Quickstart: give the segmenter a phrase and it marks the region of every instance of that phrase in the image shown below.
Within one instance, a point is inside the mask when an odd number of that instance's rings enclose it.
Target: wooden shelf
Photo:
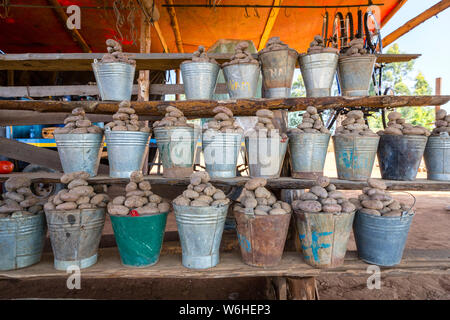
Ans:
[[[450,181],[438,181],[432,180],[418,179],[414,181],[403,181],[383,180],[386,184],[389,190],[431,191],[450,191]],[[315,180],[297,179],[286,177],[272,179],[268,179],[268,187],[275,189],[307,189],[314,185]],[[61,173],[56,173],[38,172],[36,173],[24,173],[0,174],[0,182],[6,181],[9,177],[18,176],[26,176],[35,182],[56,183],[60,182]],[[162,185],[185,186],[189,184],[189,178],[179,179],[167,178],[157,175],[151,175],[143,177],[153,185]],[[355,181],[343,180],[332,178],[331,183],[335,184],[338,189],[347,190],[360,190],[368,184],[364,181]],[[94,184],[127,184],[130,180],[119,178],[112,178],[106,175],[100,175],[88,179],[89,183]],[[238,178],[216,179],[210,181],[217,186],[243,186],[249,178],[247,177],[236,177]]]
[[[48,54],[36,53],[29,53],[27,54],[12,54],[0,55],[0,70],[19,70],[42,71],[92,71],[91,65],[94,59],[100,60],[105,53],[52,53]],[[136,66],[137,70],[167,70],[178,69],[181,62],[192,58],[192,53],[172,53],[168,54],[156,53],[147,54],[135,53],[131,53],[136,62]],[[421,54],[379,54],[376,62],[383,63],[400,62],[409,61],[418,58]],[[214,58],[220,63],[230,60],[232,54],[226,53],[210,53],[209,57]],[[252,56],[257,57],[256,53]]]
[[[304,110],[309,106],[315,106],[320,110],[334,108],[348,107],[391,108],[411,106],[433,106],[445,104],[450,100],[450,95],[444,95],[440,96],[376,96],[354,97],[343,97],[339,96],[331,97],[309,98],[305,97],[278,99],[249,99],[214,101],[208,100],[131,102],[138,115],[142,115],[160,117],[164,116],[164,110],[167,105],[171,105],[175,106],[184,112],[185,116],[191,118],[210,117],[214,116],[212,111],[215,106],[224,106],[229,108],[237,116],[254,116],[256,111],[263,108],[273,110],[282,109],[290,111],[297,111]],[[49,112],[56,113],[61,112],[66,113],[77,107],[83,107],[87,113],[98,114],[114,114],[117,110],[119,102],[81,101],[58,101],[36,100],[29,101],[13,100],[0,100],[0,110],[15,110],[20,117],[22,111],[28,111]]]
[[[246,265],[242,262],[240,253],[221,253],[220,262],[216,267],[205,270],[194,270],[183,267],[181,263],[181,254],[162,255],[156,265],[145,268],[128,268],[121,264],[117,248],[100,249],[98,262],[94,266],[82,270],[83,279],[91,278],[100,279],[134,278],[132,279],[148,278],[210,279],[217,278],[284,276],[301,276],[338,275],[367,275],[367,269],[369,265],[358,259],[356,251],[347,252],[344,266],[332,269],[316,269],[306,264],[300,254],[295,252],[285,252],[282,261],[278,266],[269,268],[259,268]],[[402,262],[398,266],[387,268],[381,268],[383,275],[400,276],[421,274],[440,275],[448,275],[450,270],[450,258],[448,250],[419,250],[405,250]],[[53,266],[53,254],[45,253],[40,263],[30,267],[13,271],[0,271],[0,280],[26,280],[67,278],[67,272],[55,270]]]

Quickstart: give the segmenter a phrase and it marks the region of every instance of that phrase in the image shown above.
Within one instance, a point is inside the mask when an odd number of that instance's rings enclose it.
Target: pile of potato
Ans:
[[[210,182],[210,177],[208,173],[204,171],[194,172],[190,177],[190,183],[185,191],[179,196],[173,200],[174,205],[182,206],[205,207],[210,206],[219,206],[228,205],[230,201],[222,190],[215,188]]]
[[[131,107],[131,103],[128,101],[122,101],[119,105],[118,111],[112,116],[114,122],[110,122],[105,125],[105,128],[109,128],[113,131],[131,131],[150,132],[150,128],[144,125],[138,120],[138,116],[135,112],[134,108]]]
[[[316,35],[315,37],[314,35],[314,40],[311,42],[309,47],[307,51],[308,54],[320,53],[325,52],[330,52],[338,54],[339,53],[339,49],[337,47],[337,42],[333,42],[332,47],[326,47],[325,41],[324,40],[320,35]]]
[[[359,56],[368,54],[368,52],[364,47],[364,39],[362,38],[355,38],[349,42],[349,47],[341,51],[341,54],[345,56]]]
[[[205,123],[204,128],[204,136],[209,134],[213,135],[219,132],[226,133],[243,133],[244,131],[237,123],[234,118],[231,110],[225,107],[218,106],[213,109],[213,113],[215,113],[214,119],[209,121],[210,122]]]
[[[369,186],[364,188],[358,198],[353,198],[349,199],[356,207],[360,212],[377,216],[401,216],[403,211],[409,211],[410,209],[403,203],[393,199],[393,197],[386,190],[386,186],[384,182],[380,180],[368,179],[367,182]]]
[[[231,65],[238,64],[242,64],[246,63],[255,64],[259,65],[259,61],[253,58],[251,53],[248,50],[248,42],[244,41],[241,41],[235,48],[235,53],[231,58],[231,60],[222,64],[222,68]]]
[[[24,177],[11,177],[4,184],[6,191],[2,196],[3,200],[0,200],[0,217],[10,217],[19,217],[25,215],[33,215],[42,211],[42,206],[39,199],[35,197],[30,188],[31,184],[31,179]]]
[[[343,193],[337,190],[335,185],[330,183],[329,178],[324,176],[317,179],[314,186],[310,188],[308,192],[301,194],[298,200],[293,201],[292,206],[294,210],[299,210],[305,212],[312,213],[321,212],[338,214],[345,213],[350,213],[355,211],[356,207],[352,202],[345,198]]]
[[[450,135],[450,115],[447,115],[447,111],[445,109],[441,109],[436,112],[436,123],[435,121],[436,128],[433,129],[431,133],[433,135],[440,135],[440,133],[445,132],[449,133]]]
[[[56,128],[54,132],[58,134],[74,134],[93,133],[98,134],[96,133],[101,133],[104,131],[100,127],[93,125],[90,120],[86,117],[84,109],[80,107],[73,109],[71,114],[64,121],[65,126],[63,127]]]
[[[245,213],[246,210],[253,210],[254,215],[279,215],[291,213],[291,206],[287,203],[276,199],[275,195],[265,188],[267,180],[263,178],[253,178],[246,182],[241,194],[237,200],[240,204],[234,205],[234,210],[240,212]]]
[[[163,119],[159,121],[155,121],[153,124],[153,128],[160,127],[173,127],[171,126],[180,127],[184,127],[188,126],[191,127],[194,125],[192,124],[187,123],[187,119],[184,115],[182,111],[177,108],[173,106],[167,106],[165,109],[165,115]]]
[[[258,117],[258,121],[254,129],[249,132],[249,135],[254,135],[256,131],[258,137],[271,137],[273,138],[280,137],[279,131],[275,127],[272,120],[275,114],[270,110],[266,109],[261,109],[256,112],[256,116]],[[281,134],[281,137],[286,137],[286,134]]]
[[[105,193],[96,194],[93,187],[88,184],[87,179],[91,176],[88,172],[81,171],[65,174],[63,175],[60,180],[62,184],[67,184],[67,189],[62,189],[55,195],[49,197],[47,202],[44,206],[44,210],[65,210],[86,209],[105,208],[110,198]]]
[[[127,195],[115,197],[112,201],[108,203],[107,208],[109,215],[125,216],[129,214],[131,210],[135,210],[140,215],[148,215],[168,212],[170,209],[170,204],[159,196],[155,194],[151,191],[151,186],[149,182],[144,180],[143,174],[138,171],[134,171],[130,176],[130,182],[127,184],[125,190]]]
[[[399,112],[390,112],[388,116],[389,120],[387,124],[387,128],[383,131],[383,130],[376,132],[380,135],[386,134],[395,135],[421,135],[428,136],[431,134],[429,130],[421,126],[414,126],[411,124],[406,123],[406,121]]]
[[[279,37],[271,37],[268,41],[266,45],[263,49],[259,51],[259,55],[260,54],[272,51],[283,50],[290,49],[288,45],[281,41]]]
[[[129,59],[129,54],[123,53],[122,50],[122,46],[116,41],[112,39],[108,39],[107,41],[106,39],[107,51],[108,53],[103,56],[100,62],[103,63],[120,62],[129,64],[133,65],[136,65],[136,61],[131,59]]]
[[[341,126],[337,127],[336,130],[335,135],[351,135],[372,136],[378,135],[372,131],[365,122],[364,117],[364,113],[359,110],[352,110],[346,114],[346,118],[341,122]]]
[[[292,128],[288,129],[288,133],[329,133],[329,130],[324,126],[322,121],[318,113],[316,108],[312,106],[308,106],[305,113],[303,113],[302,117],[302,121],[296,128]]]
[[[208,57],[204,46],[200,45],[199,47],[198,45],[198,50],[193,53],[192,60],[187,60],[182,62],[182,64],[186,63],[199,62],[208,62],[218,64],[216,60]]]

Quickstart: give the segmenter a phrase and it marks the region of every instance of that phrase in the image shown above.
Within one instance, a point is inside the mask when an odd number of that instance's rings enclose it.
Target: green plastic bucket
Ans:
[[[144,267],[153,265],[158,262],[163,241],[168,212],[158,214],[134,217],[130,216],[110,216],[117,244],[121,259],[123,265],[131,267]]]

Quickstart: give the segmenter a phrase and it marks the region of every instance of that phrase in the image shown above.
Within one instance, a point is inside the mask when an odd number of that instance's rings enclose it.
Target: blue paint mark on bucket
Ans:
[[[320,244],[318,242],[319,237],[331,235],[334,232],[327,232],[317,233],[316,231],[312,231],[312,243],[310,247],[307,247],[302,244],[302,249],[304,250],[311,249],[312,251],[314,260],[320,262],[320,260],[318,254],[318,250],[322,248],[328,248],[332,245],[328,243],[324,243]],[[299,236],[300,240],[304,239],[306,235],[299,234]],[[311,257],[307,256],[303,256],[306,258],[304,259],[308,259]]]
[[[251,245],[247,238],[245,236],[238,234],[237,233],[238,241],[241,247],[247,252],[251,252]]]

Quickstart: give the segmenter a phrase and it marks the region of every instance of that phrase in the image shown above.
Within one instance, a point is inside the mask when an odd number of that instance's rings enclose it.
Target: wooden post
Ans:
[[[319,300],[318,292],[315,279],[314,277],[305,277],[301,278],[295,277],[287,277],[287,290],[289,294],[289,300]]]
[[[14,86],[14,70],[7,70],[7,86]]]
[[[442,79],[443,78],[439,77],[435,79],[435,95],[441,95],[441,85]],[[438,112],[436,111],[440,110],[440,106],[436,105],[438,106],[435,106],[435,112]]]

